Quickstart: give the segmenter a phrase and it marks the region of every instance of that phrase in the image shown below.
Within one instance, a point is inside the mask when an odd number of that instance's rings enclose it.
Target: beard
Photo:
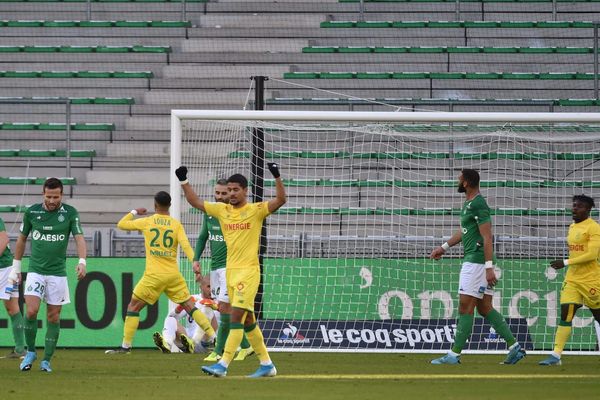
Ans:
[[[459,184],[457,188],[457,191],[460,193],[464,193],[466,192],[466,188],[461,184]]]

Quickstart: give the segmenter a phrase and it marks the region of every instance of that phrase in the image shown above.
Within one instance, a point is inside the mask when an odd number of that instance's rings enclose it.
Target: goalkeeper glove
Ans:
[[[8,279],[9,283],[14,284],[19,282],[19,275],[21,272],[21,261],[19,260],[13,260],[13,264],[10,271],[7,279]]]
[[[187,175],[188,171],[187,167],[183,166],[181,166],[175,170],[175,173],[179,181],[183,184],[187,182]]]
[[[277,163],[267,163],[268,168],[274,178],[279,178],[280,176],[279,168]]]
[[[202,305],[207,306],[212,309],[214,310],[218,310],[218,304],[211,299],[209,299],[203,298],[200,302]]]

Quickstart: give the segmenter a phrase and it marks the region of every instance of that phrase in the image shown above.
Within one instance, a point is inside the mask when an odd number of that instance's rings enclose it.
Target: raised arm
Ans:
[[[191,206],[205,212],[204,204],[204,200],[200,199],[191,186],[188,181],[187,175],[188,171],[186,166],[181,166],[174,171],[180,183],[186,199]]]
[[[133,210],[127,214],[118,222],[117,227],[122,230],[128,231],[137,230],[142,230],[145,225],[144,219],[139,219],[135,220],[134,217],[136,215],[145,215],[147,211],[145,208],[139,208]]]
[[[267,163],[268,168],[271,173],[275,179],[276,197],[268,202],[268,207],[269,213],[274,213],[287,202],[287,198],[284,185],[280,175],[279,169],[277,163]]]

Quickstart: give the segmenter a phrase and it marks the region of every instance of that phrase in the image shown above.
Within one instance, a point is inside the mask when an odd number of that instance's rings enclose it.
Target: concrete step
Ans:
[[[282,77],[284,72],[290,72],[289,65],[276,65],[278,64],[263,65],[255,64],[233,65],[215,65],[211,66],[201,65],[171,65],[163,67],[163,72],[162,77],[167,78],[250,78],[251,76],[262,75]]]
[[[166,117],[134,116],[127,119],[125,123],[125,130],[161,130],[170,131],[170,117],[164,116]]]
[[[86,171],[86,182],[89,184],[102,185],[106,184],[113,185],[169,185],[169,171],[168,167],[163,169],[149,169],[131,170],[119,169]]]
[[[198,90],[192,91],[172,90],[174,91],[160,90],[155,90],[145,93],[143,101],[147,104],[159,104],[163,105],[170,104],[175,109],[180,104],[197,104],[199,108],[203,108],[203,105],[236,104],[241,108],[245,105],[247,99],[253,100],[254,95],[251,90],[248,98],[251,80],[248,80],[248,90],[244,91],[211,91],[207,90],[199,91]],[[272,92],[270,91],[266,91],[265,96],[271,97]]]
[[[294,49],[300,49],[308,44],[307,40],[299,39],[280,39],[276,38],[254,39],[248,39],[242,38],[234,40],[228,39],[221,39],[217,38],[209,41],[202,39],[191,39],[182,41],[182,52],[206,52],[227,53],[231,54],[232,52],[241,53],[268,53],[289,52]],[[254,54],[254,61],[258,61]]]

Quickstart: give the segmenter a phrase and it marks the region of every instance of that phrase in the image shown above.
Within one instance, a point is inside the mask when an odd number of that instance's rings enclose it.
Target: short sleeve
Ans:
[[[589,235],[589,240],[588,242],[591,247],[596,247],[596,248],[600,247],[600,224],[599,224],[595,222],[590,226]]]
[[[27,236],[28,236],[30,232],[32,227],[30,214],[29,210],[30,209],[26,210],[23,216],[23,221],[20,227],[20,231],[22,235]]]
[[[258,216],[262,218],[260,219],[265,219],[269,214],[270,216],[268,205],[268,201],[263,201],[265,202],[256,203],[256,205],[258,212]]]
[[[477,203],[475,208],[473,211],[473,216],[477,223],[477,225],[481,225],[485,223],[491,222],[491,217],[490,210],[487,204],[483,201]]]
[[[73,211],[73,213],[71,217],[71,233],[73,236],[78,235],[83,235],[83,231],[82,229],[79,215],[77,211]]]

